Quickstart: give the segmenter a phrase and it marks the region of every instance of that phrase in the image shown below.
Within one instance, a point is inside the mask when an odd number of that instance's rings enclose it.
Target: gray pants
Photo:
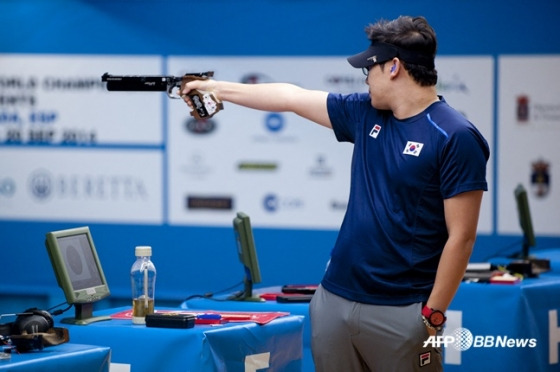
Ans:
[[[380,371],[393,371],[398,372],[415,371],[428,372],[443,371],[441,348],[423,347],[423,343],[428,339],[429,335],[421,317],[421,303],[402,306],[383,306],[363,304],[346,300],[329,292],[320,286],[313,297],[310,306],[310,314],[312,337],[312,352],[316,370],[321,372]]]

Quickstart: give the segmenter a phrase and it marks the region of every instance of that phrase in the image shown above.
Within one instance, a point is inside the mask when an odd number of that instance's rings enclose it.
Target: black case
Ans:
[[[312,294],[286,294],[284,295],[279,295],[276,297],[276,301],[280,303],[309,303],[311,300],[313,296]]]
[[[291,294],[313,294],[315,293],[318,286],[319,285],[305,285],[290,284],[282,286],[282,293]]]
[[[190,328],[194,327],[196,318],[195,314],[175,313],[155,313],[146,315],[145,319],[147,327],[174,328],[182,328],[180,329]]]

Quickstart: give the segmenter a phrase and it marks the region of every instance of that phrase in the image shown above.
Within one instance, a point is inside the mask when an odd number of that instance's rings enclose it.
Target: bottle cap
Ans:
[[[152,254],[152,247],[150,246],[136,246],[135,251],[135,255],[138,256],[151,256]]]

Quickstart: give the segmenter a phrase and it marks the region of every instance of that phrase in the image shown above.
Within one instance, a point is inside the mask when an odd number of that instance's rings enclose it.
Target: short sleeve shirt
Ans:
[[[351,170],[351,184],[348,207],[322,283],[327,290],[353,301],[383,305],[402,305],[427,300],[433,284],[440,256],[448,236],[444,216],[443,200],[461,193],[474,190],[487,190],[486,165],[489,155],[489,147],[481,133],[461,114],[449,106],[442,97],[423,112],[404,120],[397,120],[391,112],[373,109],[368,94],[353,94],[349,95],[329,94],[327,101],[327,107],[336,138],[340,141],[354,143]]]

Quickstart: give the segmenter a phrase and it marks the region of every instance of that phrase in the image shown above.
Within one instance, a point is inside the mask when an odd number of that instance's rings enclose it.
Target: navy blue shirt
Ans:
[[[327,101],[328,112],[337,140],[354,143],[351,171],[351,185],[348,207],[322,283],[327,290],[352,301],[382,305],[403,305],[427,300],[433,285],[440,256],[448,237],[444,215],[443,200],[463,192],[475,190],[487,190],[486,171],[489,149],[487,142],[475,127],[461,114],[449,106],[442,97],[422,113],[404,120],[397,120],[390,111],[382,111],[372,108],[368,94],[356,94],[346,95],[330,94]]]

